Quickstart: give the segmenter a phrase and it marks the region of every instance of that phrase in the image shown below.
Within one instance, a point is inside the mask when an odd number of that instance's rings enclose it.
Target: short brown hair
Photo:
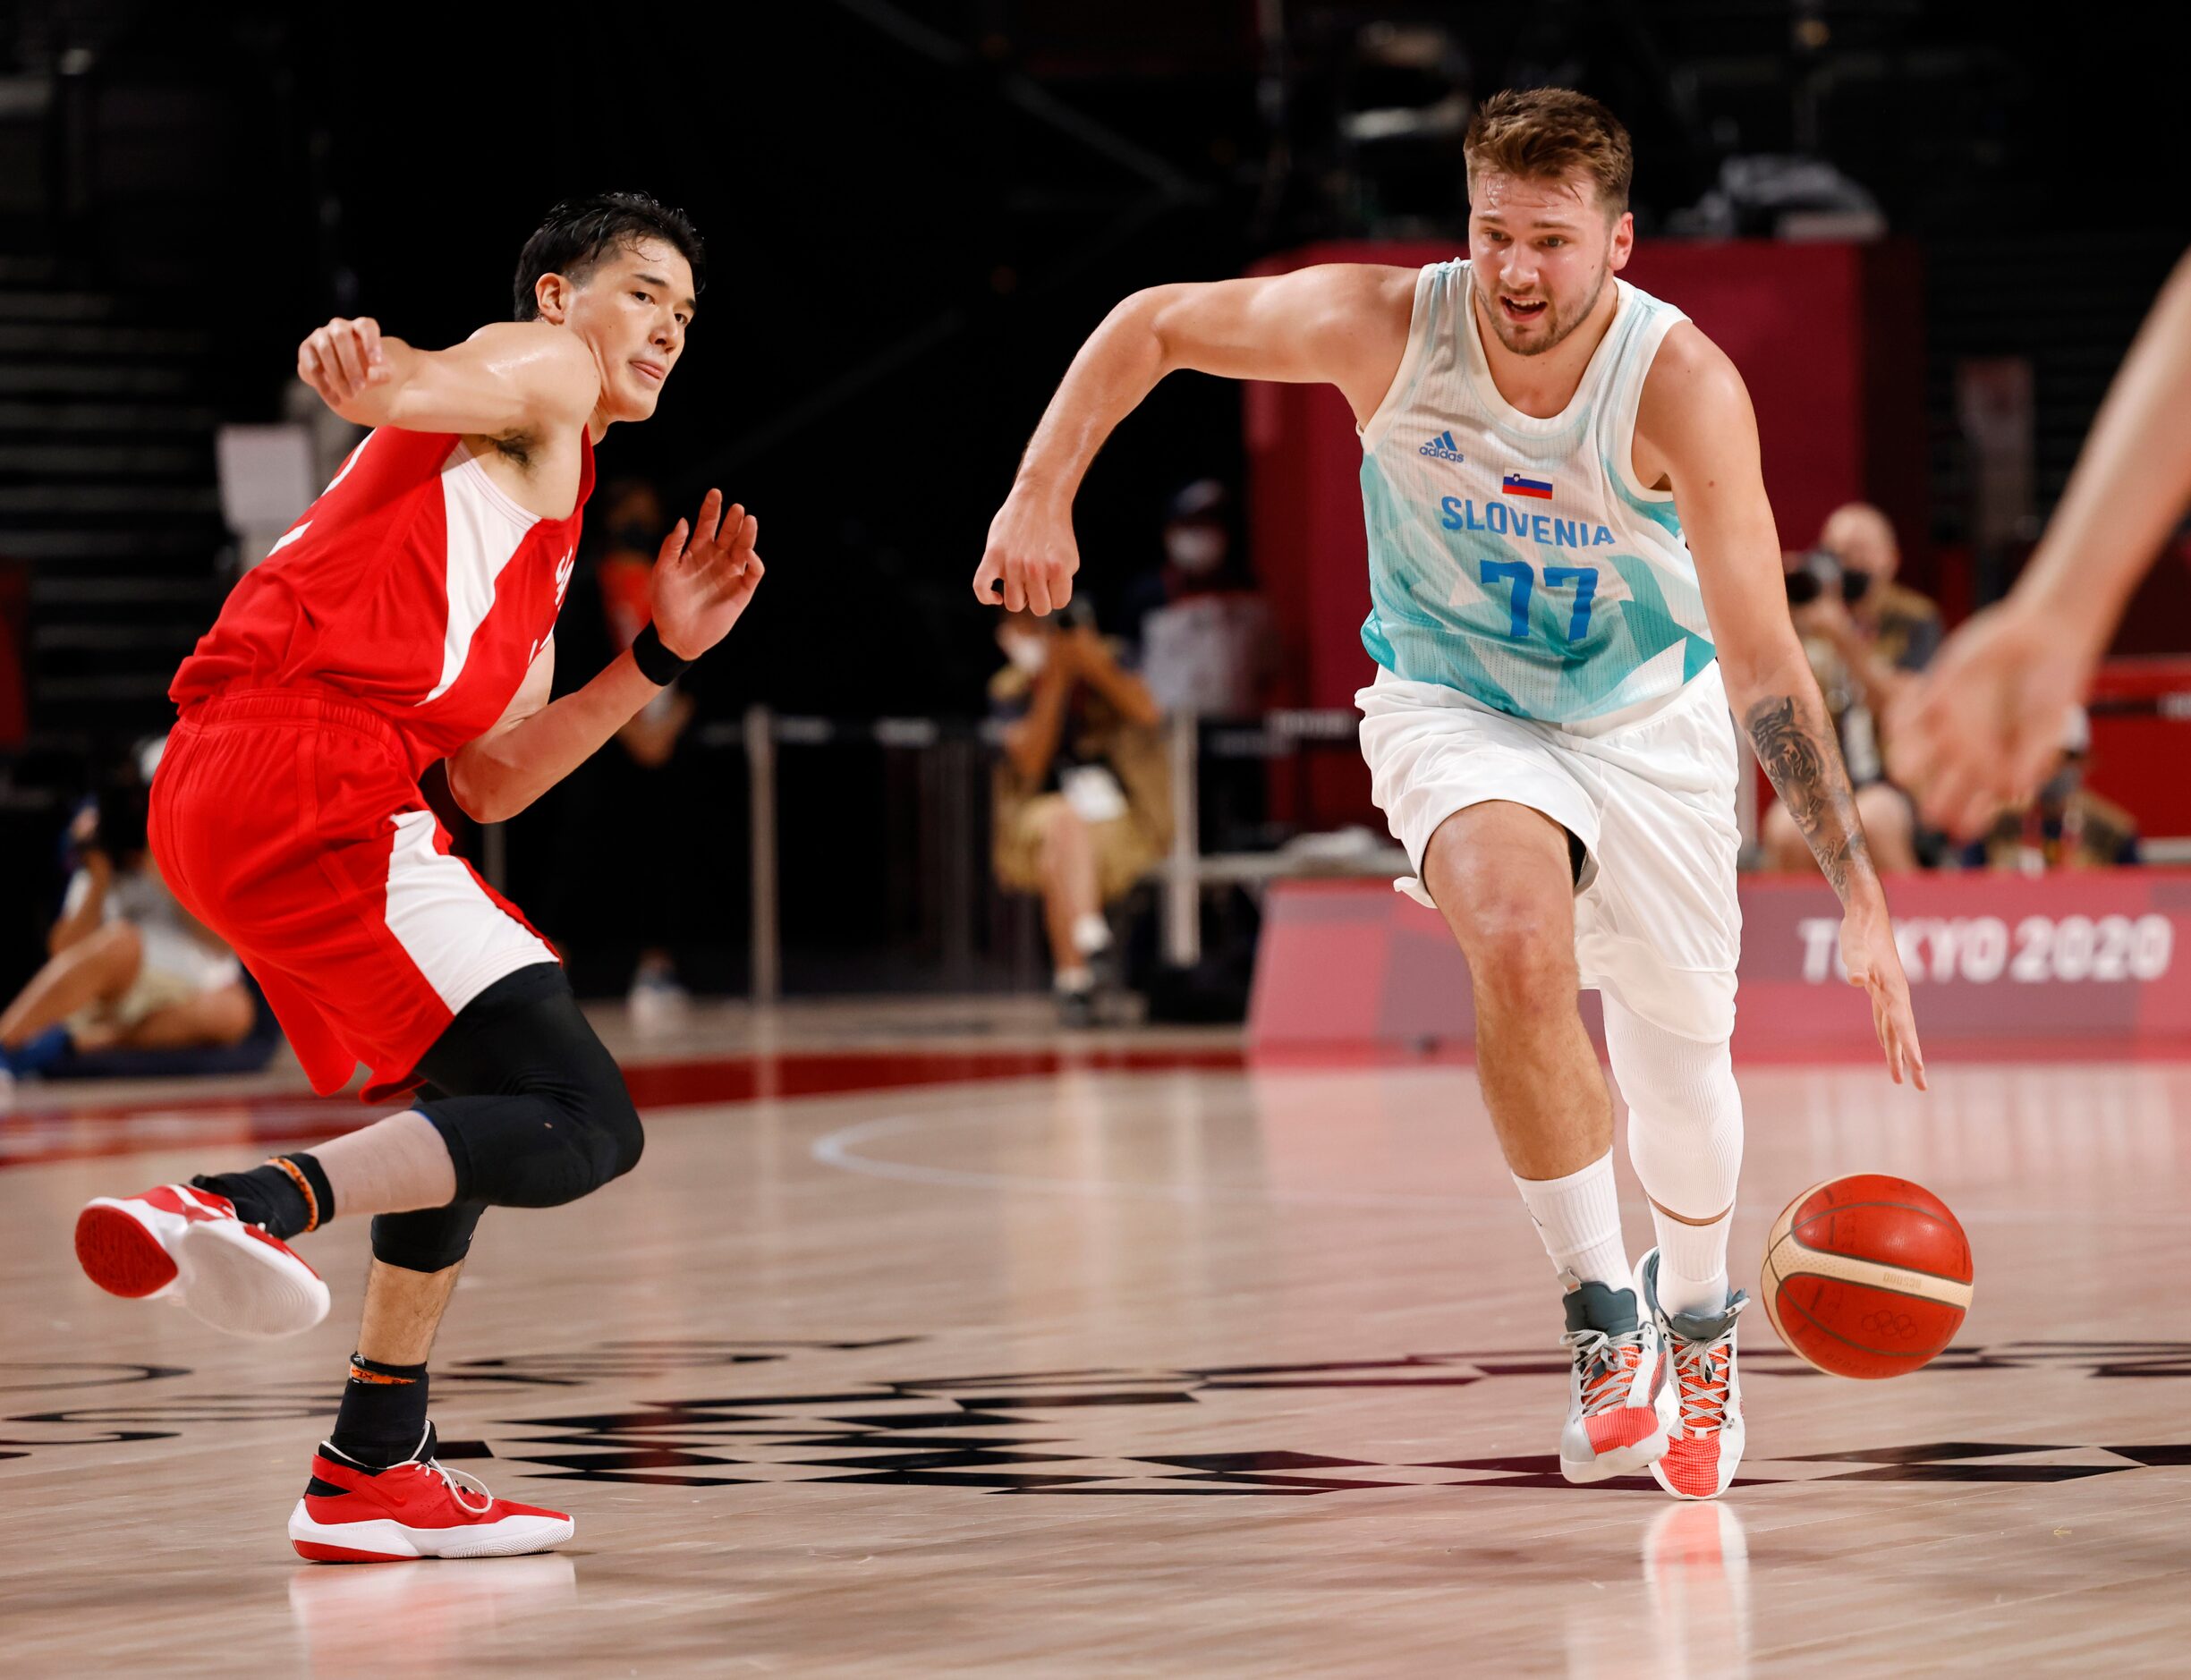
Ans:
[[[1633,173],[1633,148],[1627,131],[1605,106],[1585,95],[1565,89],[1504,89],[1485,101],[1472,116],[1464,141],[1464,157],[1471,183],[1484,170],[1533,180],[1558,179],[1579,171],[1591,176],[1612,216],[1626,211]]]

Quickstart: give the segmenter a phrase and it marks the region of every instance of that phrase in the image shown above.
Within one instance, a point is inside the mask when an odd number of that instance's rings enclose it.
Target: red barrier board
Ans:
[[[1899,946],[1928,1058],[2191,1055],[2191,871],[2153,870],[2056,873],[2036,878],[1980,873],[1901,878],[1889,886]],[[1276,883],[1268,895],[1249,1022],[1250,1046],[1260,1055],[1467,1050],[1474,1031],[1466,968],[1440,918],[1378,882]],[[1878,1054],[1866,1000],[1847,986],[1838,956],[1839,905],[1823,883],[1754,878],[1740,887],[1745,922],[1735,1050],[1748,1060],[1839,1059]]]

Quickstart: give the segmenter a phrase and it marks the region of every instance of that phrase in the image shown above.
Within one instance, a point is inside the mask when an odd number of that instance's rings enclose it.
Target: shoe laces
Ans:
[[[467,1472],[452,1470],[433,1458],[421,1461],[423,1467],[437,1474],[459,1506],[472,1515],[484,1515],[493,1505],[493,1496],[480,1479]],[[476,1494],[481,1502],[475,1506],[468,1497],[468,1493]]]
[[[1585,1417],[1626,1404],[1626,1388],[1641,1359],[1643,1333],[1640,1328],[1615,1336],[1592,1328],[1564,1332],[1560,1340],[1572,1353],[1581,1374],[1582,1409]]]
[[[1730,1396],[1734,1331],[1732,1321],[1718,1337],[1694,1342],[1669,1334],[1679,1397],[1682,1430],[1686,1434],[1714,1433],[1723,1426]]]

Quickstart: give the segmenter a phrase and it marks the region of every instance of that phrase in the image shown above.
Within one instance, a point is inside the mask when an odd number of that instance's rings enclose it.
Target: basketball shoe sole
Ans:
[[[415,1527],[387,1518],[335,1523],[315,1522],[301,1498],[289,1521],[288,1533],[296,1553],[309,1561],[334,1563],[398,1562],[427,1558],[476,1558],[512,1557],[545,1551],[572,1539],[575,1523],[567,1516],[514,1515],[453,1530]]]
[[[297,1334],[318,1324],[329,1311],[330,1293],[314,1270],[276,1237],[239,1220],[226,1198],[172,1184],[128,1198],[96,1198],[81,1209],[75,1228],[75,1251],[84,1272],[102,1288],[123,1298],[172,1301],[211,1328],[246,1336],[267,1338]]]

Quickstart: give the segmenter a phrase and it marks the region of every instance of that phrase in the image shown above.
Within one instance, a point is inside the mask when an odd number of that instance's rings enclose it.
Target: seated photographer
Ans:
[[[1067,1026],[1093,1023],[1099,979],[1112,980],[1112,937],[1102,907],[1124,895],[1162,854],[1170,839],[1170,800],[1159,708],[1142,679],[1125,668],[1077,600],[1058,616],[1010,614],[998,624],[998,641],[1010,662],[989,684],[993,711],[1006,725],[993,791],[994,865],[1000,886],[1042,896],[1061,1018]]]
[[[1785,556],[1790,612],[1834,722],[1873,857],[1881,872],[1915,870],[1919,864],[1919,838],[1913,805],[1905,793],[1886,779],[1879,723],[1893,700],[1932,657],[1942,641],[1941,617],[1929,599],[1894,582],[1900,554],[1892,526],[1878,507],[1851,502],[1830,513],[1813,549]],[[1811,874],[1817,867],[1810,848],[1785,808],[1776,803],[1766,812],[1760,836],[1769,870]]]
[[[106,786],[76,818],[68,834],[74,867],[59,917],[47,935],[48,959],[0,1016],[0,1094],[18,1074],[40,1072],[68,1056],[116,1049],[186,1049],[234,1045],[251,1034],[256,1008],[233,952],[178,904],[162,880],[147,848],[147,787],[132,777]]]
[[[2059,869],[2097,869],[2134,865],[2141,861],[2136,819],[2127,810],[2082,785],[2090,756],[2091,736],[2088,715],[2080,706],[2072,709],[2066,723],[2060,759],[2027,806],[2001,812],[1990,830],[1961,854],[1964,866],[2038,874]]]

